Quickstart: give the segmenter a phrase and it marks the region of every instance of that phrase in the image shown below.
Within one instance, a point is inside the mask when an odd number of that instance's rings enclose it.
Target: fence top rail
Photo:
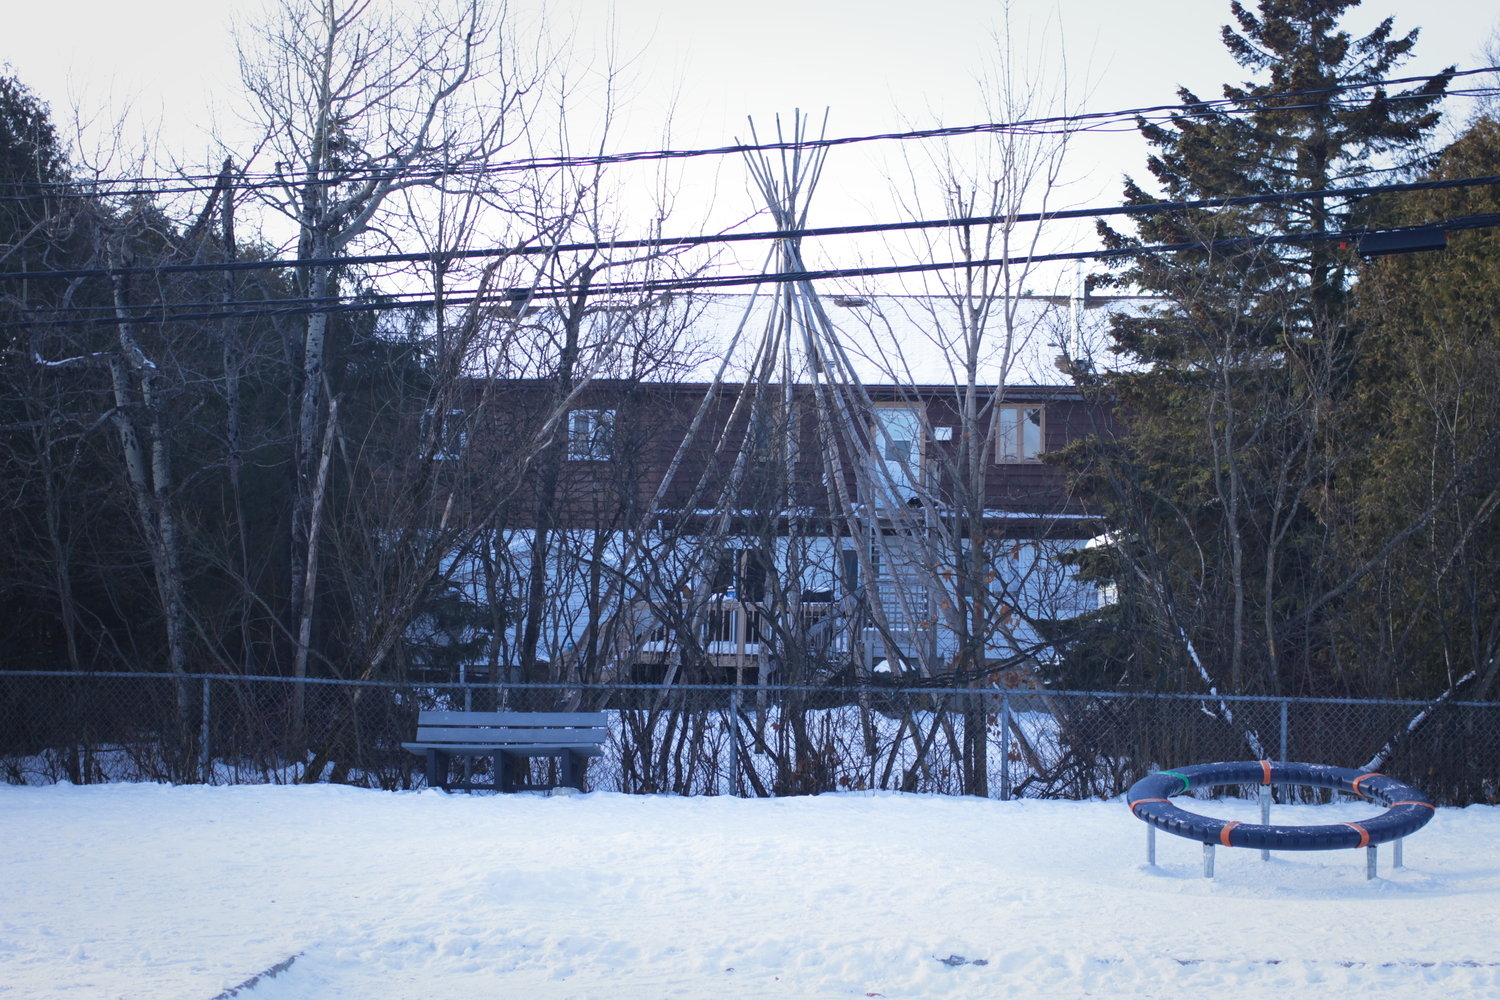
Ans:
[[[97,672],[46,670],[0,670],[0,677],[45,677],[95,680],[136,679],[181,682],[201,681],[315,685],[438,691],[490,690],[502,688],[508,691],[625,692],[710,692],[744,694],[899,695],[946,696],[1091,698],[1113,700],[1167,700],[1236,703],[1350,705],[1382,705],[1402,707],[1434,706],[1436,699],[1375,699],[1191,693],[988,688],[849,686],[681,684],[599,684],[395,681],[232,674],[176,674],[160,672]],[[1500,701],[1443,701],[1444,706],[1500,709]]]

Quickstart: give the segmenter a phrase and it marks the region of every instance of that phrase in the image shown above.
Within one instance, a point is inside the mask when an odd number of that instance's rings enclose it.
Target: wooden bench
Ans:
[[[483,712],[444,711],[422,711],[419,716],[416,740],[402,745],[412,752],[426,757],[427,785],[449,791],[456,787],[468,790],[478,787],[505,792],[548,789],[565,785],[582,791],[585,758],[602,755],[602,745],[608,737],[606,713]],[[513,781],[513,759],[538,756],[556,757],[560,760],[561,781],[556,785],[525,785]],[[496,779],[493,785],[475,786],[469,778],[452,785],[449,781],[450,765],[454,758],[492,757]]]

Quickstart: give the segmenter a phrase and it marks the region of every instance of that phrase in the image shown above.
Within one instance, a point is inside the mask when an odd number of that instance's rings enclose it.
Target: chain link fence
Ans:
[[[604,756],[590,761],[586,785],[593,790],[690,795],[785,796],[838,790],[887,789],[996,797],[1083,798],[1116,796],[1151,770],[1206,761],[1269,758],[1361,767],[1380,754],[1379,770],[1414,784],[1443,805],[1500,802],[1500,703],[1379,701],[1020,690],[649,685],[571,686],[362,682],[262,677],[0,671],[0,772],[9,783],[138,781],[232,783],[340,782],[393,790],[423,787],[423,758],[404,749],[421,710],[608,711],[611,735]],[[549,782],[557,762],[537,757],[529,781]],[[491,764],[481,758],[472,765],[481,776]]]

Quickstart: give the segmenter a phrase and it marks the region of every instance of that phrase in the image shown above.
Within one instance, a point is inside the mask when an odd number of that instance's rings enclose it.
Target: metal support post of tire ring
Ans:
[[[1269,826],[1271,799],[1271,785],[1260,785],[1259,793],[1261,814],[1261,825]],[[1262,861],[1268,861],[1270,857],[1270,849],[1261,849],[1260,854]]]

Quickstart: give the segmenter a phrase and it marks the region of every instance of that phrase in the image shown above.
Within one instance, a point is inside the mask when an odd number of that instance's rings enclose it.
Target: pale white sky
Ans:
[[[571,26],[579,53],[597,55],[612,32],[617,52],[628,57],[626,118],[613,150],[658,146],[669,107],[674,147],[712,146],[747,137],[746,114],[768,127],[773,113],[830,108],[830,134],[858,134],[986,120],[976,79],[992,61],[1005,12],[1001,0],[736,0],[513,0],[518,9],[544,2],[555,31]],[[230,21],[254,19],[264,0],[5,0],[0,58],[67,123],[76,104],[100,134],[128,108],[127,143],[149,131],[160,133],[156,147],[187,166],[209,163],[213,134],[235,136],[238,68],[229,31]],[[1172,101],[1179,83],[1215,97],[1222,82],[1244,79],[1217,39],[1219,26],[1229,20],[1228,0],[1013,0],[1009,35],[1040,73],[1066,76],[1073,105],[1103,111]],[[1357,32],[1394,13],[1399,30],[1422,27],[1417,58],[1405,68],[1415,74],[1453,63],[1475,67],[1481,45],[1500,19],[1494,0],[1366,0],[1345,22]],[[862,223],[892,219],[889,176],[901,174],[899,145],[887,141],[832,152],[813,215],[814,224]],[[1143,175],[1144,144],[1128,133],[1081,138],[1070,153],[1061,200],[1075,205],[1116,202],[1121,172]],[[745,216],[758,208],[737,161],[699,160],[681,169],[682,226]],[[826,248],[828,263],[854,264],[877,257],[880,249],[851,243],[846,250]]]

